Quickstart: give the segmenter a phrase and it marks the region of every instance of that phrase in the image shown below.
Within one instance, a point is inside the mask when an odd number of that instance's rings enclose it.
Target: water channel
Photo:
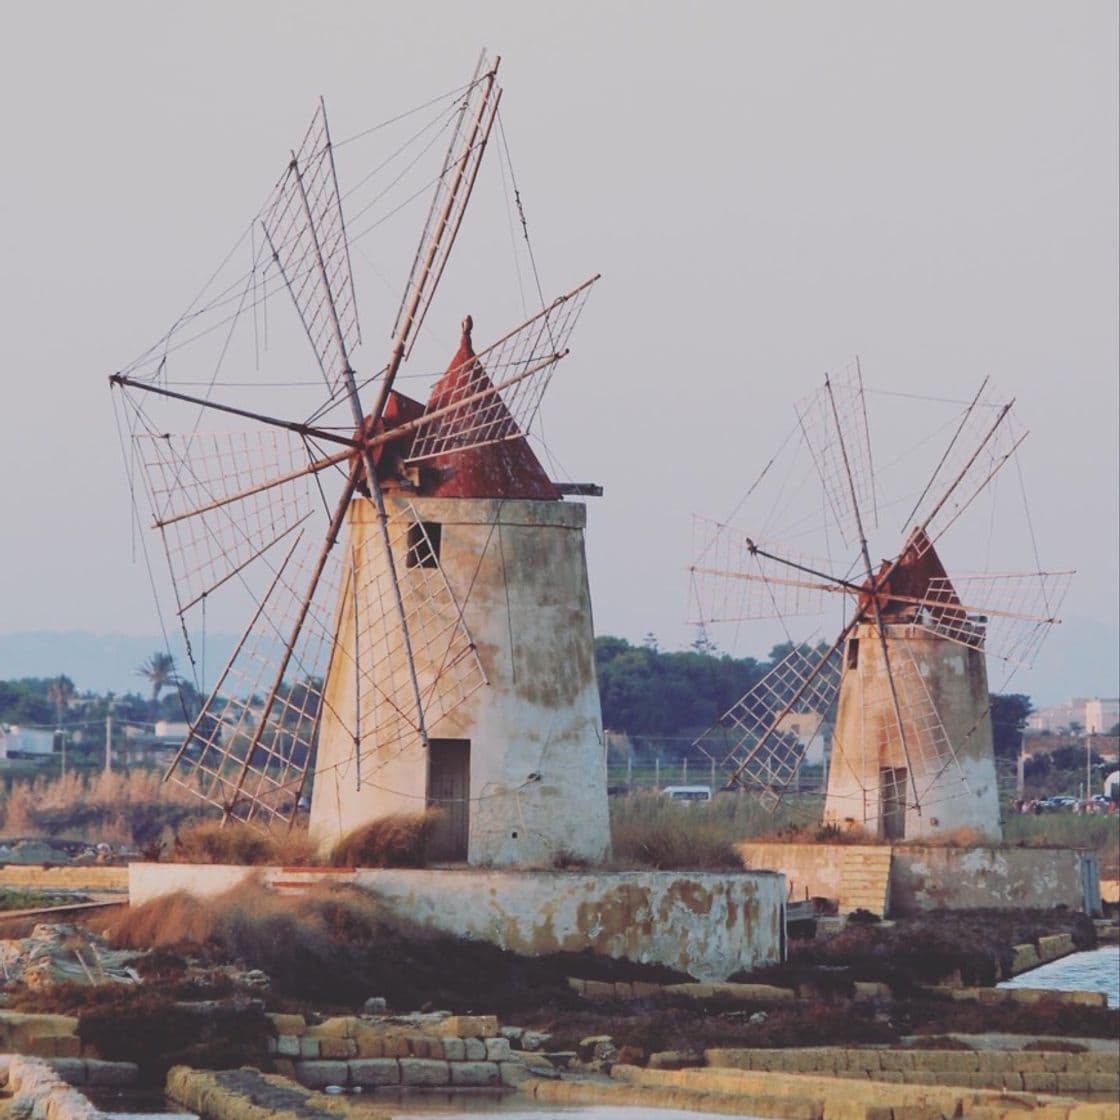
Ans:
[[[1079,990],[1105,992],[1110,1008],[1120,1007],[1120,945],[1112,945],[1074,954],[1031,970],[1000,984],[1000,988],[1031,988],[1068,991]]]
[[[394,1120],[423,1117],[427,1120],[455,1120],[466,1115],[481,1120],[623,1120],[702,1120],[711,1114],[693,1111],[603,1106],[578,1106],[534,1105],[518,1094],[481,1091],[476,1093],[430,1093],[402,1096],[390,1103],[383,1094],[368,1097],[371,1106],[383,1111],[387,1105]],[[1034,988],[1054,990],[1088,990],[1105,992],[1109,1007],[1120,1008],[1120,946],[1108,946],[1078,953],[1042,966],[1000,984],[1001,988]],[[95,1097],[95,1102],[113,1120],[198,1120],[192,1114],[178,1112],[174,1104],[168,1101],[163,1111],[152,1098],[127,1103],[106,1094]]]

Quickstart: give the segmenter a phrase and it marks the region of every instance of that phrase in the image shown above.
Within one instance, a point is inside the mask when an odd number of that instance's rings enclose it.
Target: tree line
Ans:
[[[685,651],[662,651],[651,634],[637,645],[615,635],[596,638],[595,652],[604,728],[634,736],[694,736],[711,726],[793,648],[788,643],[775,646],[765,660],[731,657],[701,638]],[[101,719],[111,710],[117,719],[136,722],[179,721],[196,717],[202,702],[195,689],[178,675],[173,657],[157,651],[136,669],[151,689],[148,698],[134,692],[121,697],[76,692],[73,682],[66,676],[0,681],[0,723],[63,726],[74,719],[68,710],[75,701],[80,702],[82,719]],[[996,756],[1015,759],[1032,703],[1024,694],[992,694],[991,701]],[[303,702],[286,705],[306,718],[314,718],[316,706]],[[308,686],[298,681],[290,686],[293,693]]]

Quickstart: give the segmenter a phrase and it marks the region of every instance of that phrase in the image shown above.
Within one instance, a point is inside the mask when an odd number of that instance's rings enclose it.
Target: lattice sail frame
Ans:
[[[726,712],[712,729],[693,743],[718,764],[733,772],[731,781],[758,792],[761,801],[772,808],[797,775],[807,751],[820,736],[839,689],[842,659],[837,645],[824,652],[796,646]],[[796,717],[809,718],[810,731],[792,730]]]
[[[798,575],[796,570],[765,555],[736,527],[693,515],[693,554],[697,559],[690,569],[690,622],[699,625],[778,618],[820,616],[835,585],[790,577]],[[775,541],[766,541],[764,551],[779,555],[812,570],[827,570],[828,562],[806,555]]]
[[[918,613],[917,624],[931,634],[986,653],[1018,668],[1030,668],[1050,627],[1058,621],[1057,616],[1074,575],[1073,571],[966,575],[932,579]],[[965,606],[965,612],[947,612],[938,608],[949,604],[955,594]]]
[[[307,520],[315,506],[308,475],[278,485],[269,492],[253,492],[239,498],[233,496],[307,465],[307,448],[297,435],[274,429],[261,428],[240,432],[195,432],[187,435],[139,433],[134,437],[134,458],[145,483],[155,526],[159,529],[181,615],[243,570]]]
[[[848,548],[858,546],[863,531],[878,525],[878,510],[865,396],[859,361],[847,365],[837,374],[826,377],[824,386],[798,403],[795,410],[807,444],[812,452],[819,479],[837,528]],[[845,442],[844,433],[853,433],[853,438]]]
[[[167,774],[168,779],[183,785],[223,811],[223,817],[264,826],[292,821],[297,813],[299,796],[313,762],[322,710],[324,683],[334,642],[334,618],[339,581],[337,556],[317,580],[317,591],[300,619],[305,590],[311,580],[318,553],[317,543],[300,535],[275,570],[272,581]],[[294,668],[299,679],[289,679]]]
[[[262,223],[266,239],[296,305],[325,381],[332,394],[339,390],[352,352],[361,340],[349,250],[325,110],[321,101],[304,139],[279,184],[272,204],[266,208]]]

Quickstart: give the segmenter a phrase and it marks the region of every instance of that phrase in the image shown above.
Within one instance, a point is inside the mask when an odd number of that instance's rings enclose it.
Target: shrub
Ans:
[[[365,867],[422,867],[426,865],[426,851],[428,842],[438,819],[438,810],[427,810],[419,813],[389,815],[373,821],[351,832],[338,841],[330,855],[330,863],[334,866]]]
[[[183,830],[175,836],[170,857],[176,862],[208,864],[307,866],[315,862],[313,851],[306,832],[266,833],[241,823],[204,822]]]

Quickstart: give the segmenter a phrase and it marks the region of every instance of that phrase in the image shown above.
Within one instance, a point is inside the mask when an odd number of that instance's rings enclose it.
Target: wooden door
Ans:
[[[907,774],[907,768],[881,768],[880,773],[880,830],[882,838],[888,840],[903,840],[905,833]]]
[[[428,855],[431,860],[441,862],[465,862],[468,856],[470,773],[470,741],[463,739],[432,739],[430,743],[428,796],[427,805],[441,811],[428,845]]]

